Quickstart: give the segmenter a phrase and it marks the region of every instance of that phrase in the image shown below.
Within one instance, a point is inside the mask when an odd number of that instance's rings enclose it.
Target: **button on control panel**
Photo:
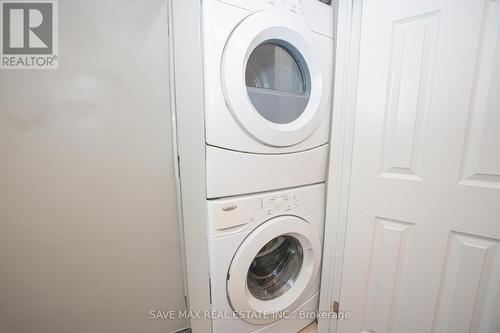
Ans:
[[[304,5],[303,0],[268,0],[269,4],[274,6],[276,5],[284,7],[293,13],[298,13],[303,14],[304,12]]]
[[[299,201],[295,193],[277,193],[268,196],[258,197],[256,199],[256,215],[262,218],[267,218],[272,217],[277,215],[292,214],[299,206]]]

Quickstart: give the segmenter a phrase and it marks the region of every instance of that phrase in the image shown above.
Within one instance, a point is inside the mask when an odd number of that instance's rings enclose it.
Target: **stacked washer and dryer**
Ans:
[[[332,6],[319,0],[202,0],[200,25],[203,55],[204,132],[206,213],[206,229],[211,310],[224,316],[212,318],[211,327],[213,333],[297,332],[313,320],[311,314],[317,309],[325,211],[325,182],[328,161],[331,113],[334,13]],[[189,208],[183,193],[183,210]]]

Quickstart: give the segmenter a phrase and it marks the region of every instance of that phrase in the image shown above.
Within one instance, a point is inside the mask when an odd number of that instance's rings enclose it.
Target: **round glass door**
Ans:
[[[309,71],[305,60],[297,49],[285,41],[271,40],[263,43],[254,49],[249,57],[246,68],[245,78],[248,95],[257,112],[267,120],[277,124],[286,124],[294,121],[302,115],[309,101],[311,84]]]
[[[292,287],[296,281],[301,269],[303,260],[303,249],[299,242],[296,238],[289,236],[279,236],[267,243],[259,252],[253,260],[247,275],[247,282],[248,288],[251,294],[258,299],[266,301],[274,299],[282,295]]]
[[[229,267],[227,277],[227,296],[232,309],[245,321],[256,324],[263,324],[270,323],[280,319],[274,314],[286,311],[292,311],[304,301],[312,291],[319,270],[321,255],[320,243],[313,226],[301,218],[294,216],[279,216],[266,221],[249,234],[238,248]],[[258,313],[258,316],[252,316],[251,313]]]
[[[277,147],[285,147],[295,145],[305,140],[317,129],[328,109],[330,90],[324,76],[330,74],[323,71],[310,30],[293,16],[277,15],[272,11],[261,11],[247,17],[235,28],[225,46],[221,64],[221,82],[226,104],[235,119],[242,128],[260,142],[266,145]]]

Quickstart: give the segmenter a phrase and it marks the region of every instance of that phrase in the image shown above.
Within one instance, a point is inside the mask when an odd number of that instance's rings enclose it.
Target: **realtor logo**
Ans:
[[[1,57],[0,68],[5,69],[56,69],[58,64],[58,47],[57,4],[56,0],[33,0],[29,2],[24,2],[9,0],[0,0],[1,7]]]

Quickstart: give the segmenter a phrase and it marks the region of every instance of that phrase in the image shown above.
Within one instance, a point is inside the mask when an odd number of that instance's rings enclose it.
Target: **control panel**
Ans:
[[[277,5],[288,6],[289,10],[292,11],[303,11],[304,7],[304,1],[306,0],[267,0],[270,5]],[[327,4],[331,4],[331,0],[316,0],[318,1]]]
[[[311,29],[310,30],[321,34],[328,37],[333,37],[333,32],[334,12],[331,0],[206,0],[206,3],[219,2],[226,4],[245,10],[256,12],[263,10],[271,9],[281,11],[285,11],[296,16],[304,19],[304,24]],[[213,9],[220,11],[219,7]]]
[[[268,0],[269,5],[277,6],[275,5],[286,7],[290,12],[303,14],[304,12],[304,0]]]
[[[295,209],[299,207],[299,202],[295,193],[284,193],[282,194],[272,195],[264,197],[259,197],[255,199],[255,207],[256,213],[261,216],[271,217],[276,215],[292,213]]]
[[[264,193],[253,195],[249,195],[217,199],[207,201],[210,237],[218,237],[253,229],[261,223],[278,216],[287,215],[293,215],[302,217],[306,217],[310,215],[324,210],[324,184],[317,184],[290,190],[291,189]]]

